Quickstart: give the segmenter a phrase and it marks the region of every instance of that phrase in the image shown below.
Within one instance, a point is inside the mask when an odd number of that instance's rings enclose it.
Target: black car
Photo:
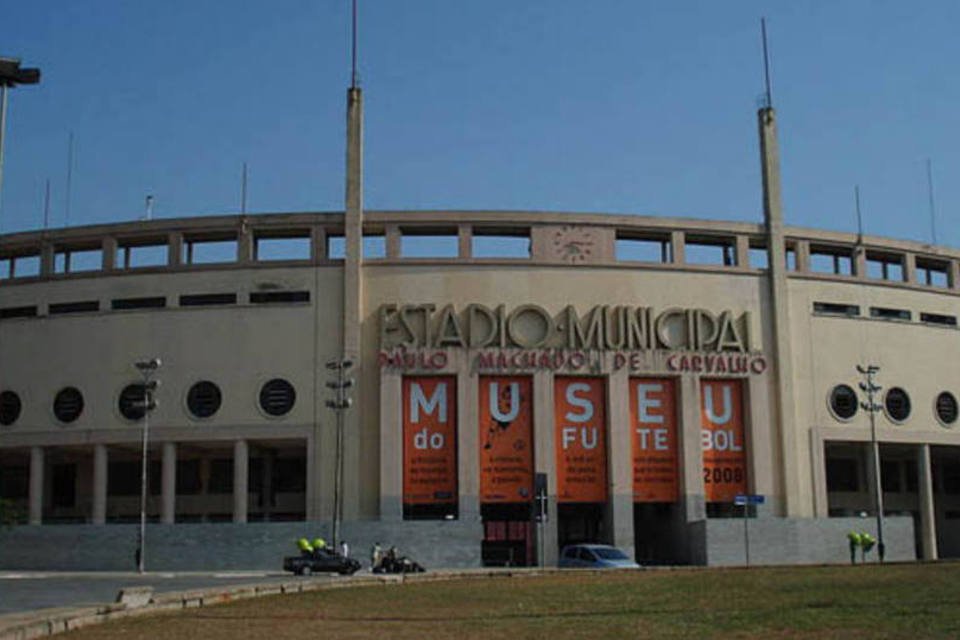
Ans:
[[[351,575],[360,569],[361,565],[357,560],[343,556],[332,551],[320,550],[309,553],[304,553],[298,556],[284,557],[283,569],[298,575],[309,575],[313,573],[328,573],[333,572],[343,575]]]

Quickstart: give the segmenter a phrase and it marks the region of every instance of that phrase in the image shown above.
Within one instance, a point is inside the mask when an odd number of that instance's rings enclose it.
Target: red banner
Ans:
[[[404,377],[402,385],[403,403],[403,503],[414,505],[454,503],[458,498],[456,423],[456,377]]]
[[[701,390],[702,438],[704,491],[707,502],[732,502],[737,494],[747,493],[745,435],[742,406],[742,382],[738,380],[701,380]]]
[[[630,383],[630,406],[633,464],[633,493],[635,502],[674,502],[679,498],[678,479],[678,444],[675,381],[669,378],[631,378]]]
[[[603,379],[587,377],[556,377],[554,387],[556,472],[557,476],[557,499],[559,503],[593,503],[606,502],[608,498],[607,481],[606,429],[605,408],[605,387]]]
[[[480,503],[507,503],[526,502],[533,499],[534,468],[532,428],[532,379],[527,376],[481,376],[479,394],[479,437]]]

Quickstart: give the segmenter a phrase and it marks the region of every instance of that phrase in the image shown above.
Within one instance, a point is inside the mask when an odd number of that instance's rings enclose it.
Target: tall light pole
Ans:
[[[880,454],[876,431],[876,413],[882,410],[882,406],[874,402],[875,394],[881,390],[881,386],[874,384],[874,376],[881,369],[875,365],[869,365],[865,366],[857,365],[856,369],[865,379],[859,383],[859,387],[867,394],[866,402],[861,401],[860,406],[869,414],[871,433],[871,444],[874,472],[874,489],[878,539],[877,544],[879,561],[883,563],[885,552],[883,532],[884,512]]]
[[[147,488],[148,482],[148,448],[149,414],[157,405],[153,395],[160,382],[151,378],[161,366],[161,361],[158,357],[153,359],[135,362],[134,366],[138,369],[143,379],[143,396],[142,401],[143,417],[141,473],[140,518],[136,554],[137,571],[144,574]]]
[[[344,413],[352,404],[352,399],[347,396],[347,389],[351,388],[355,383],[354,379],[345,377],[347,372],[353,365],[351,360],[343,358],[328,361],[325,366],[336,373],[336,378],[326,382],[326,386],[335,391],[334,398],[326,400],[326,406],[334,411],[336,415],[336,450],[333,521],[332,532],[332,544],[335,551],[340,540],[340,528],[343,516],[343,447]]]
[[[0,57],[0,211],[2,211],[2,189],[4,146],[4,136],[6,125],[6,119],[8,99],[8,90],[18,85],[33,84],[39,83],[40,77],[40,70],[36,68],[20,68],[20,59],[14,58]]]

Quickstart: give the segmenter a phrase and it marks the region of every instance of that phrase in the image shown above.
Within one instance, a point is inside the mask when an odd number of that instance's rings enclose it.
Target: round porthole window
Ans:
[[[187,395],[187,405],[188,409],[193,416],[200,419],[212,417],[219,409],[221,405],[222,399],[221,391],[215,383],[208,381],[200,381],[191,386]]]
[[[276,378],[265,383],[262,387],[259,396],[259,401],[261,409],[267,414],[271,416],[282,416],[288,413],[294,406],[296,395],[294,387],[287,380]]]
[[[71,423],[78,419],[83,412],[84,404],[83,394],[76,387],[67,387],[60,390],[55,397],[53,409],[55,417],[62,423]]]
[[[911,410],[911,403],[908,394],[901,388],[897,387],[893,387],[886,394],[884,403],[887,415],[892,420],[898,422],[903,422],[909,417]]]
[[[143,383],[133,383],[126,386],[121,392],[118,399],[118,410],[125,419],[132,421],[138,421],[142,419],[145,412],[144,408],[145,392]]]
[[[9,426],[16,422],[20,415],[22,408],[21,400],[18,394],[12,391],[6,390],[0,393],[0,425]]]
[[[946,391],[941,393],[937,396],[936,403],[936,415],[940,422],[945,425],[951,425],[956,422],[958,415],[958,402],[955,396],[951,393]],[[2,396],[0,396],[0,402],[2,402]]]
[[[842,420],[849,420],[857,413],[858,407],[858,399],[856,393],[852,387],[844,384],[841,384],[834,387],[831,392],[829,398],[830,408],[836,417]]]

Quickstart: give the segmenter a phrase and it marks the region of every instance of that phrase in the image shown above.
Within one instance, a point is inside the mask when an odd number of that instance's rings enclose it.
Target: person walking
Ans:
[[[371,549],[370,556],[371,568],[371,572],[376,572],[380,567],[383,555],[381,546],[379,542],[375,542]]]
[[[344,558],[349,558],[349,546],[347,541],[343,540],[340,544],[340,548],[341,554]]]

